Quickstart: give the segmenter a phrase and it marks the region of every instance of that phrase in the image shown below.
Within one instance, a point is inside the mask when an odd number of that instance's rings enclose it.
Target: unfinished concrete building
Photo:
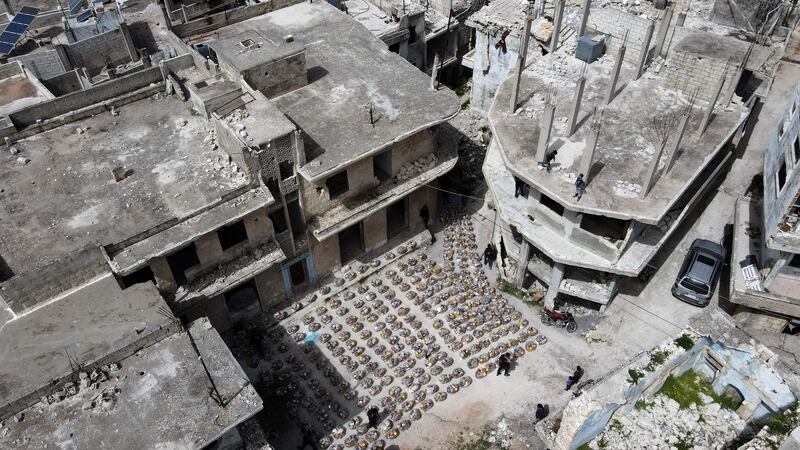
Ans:
[[[788,2],[762,0],[740,4],[719,0],[647,2],[600,3],[589,0],[558,0],[529,2],[525,0],[496,0],[488,3],[468,18],[466,24],[475,30],[475,47],[463,56],[462,64],[472,70],[471,107],[488,112],[500,84],[512,74],[520,60],[525,64],[566,45],[573,49],[582,37],[605,49],[606,53],[614,54],[626,38],[626,60],[635,64],[646,36],[651,50],[650,59],[657,59],[681,41],[687,30],[757,34],[765,41],[781,41],[787,36],[791,28],[787,22],[792,7]],[[699,83],[702,77],[695,77],[691,70],[682,72]],[[525,44],[529,40],[524,57],[520,56],[520,50]],[[526,17],[529,13],[533,19],[526,29]],[[655,30],[647,37],[651,22]]]
[[[800,116],[797,112],[800,105],[800,85],[798,85],[780,116],[766,148],[763,165],[763,196],[753,195],[739,198],[736,203],[733,253],[731,263],[731,302],[765,313],[772,324],[773,331],[779,332],[797,328],[800,316],[800,295],[796,290],[800,274],[800,235],[798,229],[800,222],[800,175],[797,170],[800,159]],[[795,318],[793,326],[789,323]]]
[[[607,55],[588,64],[575,58],[576,38],[541,58],[500,85],[488,116],[493,135],[483,170],[502,222],[502,236],[512,258],[519,262],[514,281],[522,285],[528,272],[547,289],[544,301],[551,307],[558,294],[605,305],[613,298],[623,277],[637,277],[721,173],[725,172],[732,146],[741,136],[752,103],[742,103],[741,96],[751,99],[760,78],[769,78],[769,69],[757,71],[767,60],[768,49],[726,36],[685,27],[671,21],[669,9],[660,23],[643,20],[618,9],[589,7],[585,33],[603,37]],[[577,195],[575,182],[581,173],[586,184],[582,198]],[[544,170],[549,155],[551,170]]]
[[[470,30],[464,24],[464,16],[470,12],[476,2],[462,0],[452,1],[437,0],[422,2],[409,0],[405,1],[393,1],[372,0],[363,2],[347,1],[330,1],[340,7],[383,41],[391,51],[398,54],[420,70],[429,74],[436,73],[439,78],[453,77],[457,71],[462,55],[467,52],[470,44]]]

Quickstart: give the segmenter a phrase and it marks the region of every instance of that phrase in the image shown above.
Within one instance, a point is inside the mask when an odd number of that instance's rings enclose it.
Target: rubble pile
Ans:
[[[701,394],[704,404],[699,406],[692,404],[689,408],[681,409],[676,401],[664,395],[657,395],[649,406],[639,409],[634,408],[622,415],[614,417],[606,428],[588,447],[595,449],[606,448],[621,449],[641,448],[641,443],[648,443],[648,448],[669,450],[674,447],[685,448],[724,448],[727,443],[733,440],[745,430],[747,425],[735,412],[722,408],[709,397]]]
[[[407,163],[402,166],[395,177],[402,182],[416,177],[425,172],[434,168],[437,163],[437,159],[436,155],[431,153],[418,158],[416,161]]]
[[[444,224],[444,261],[440,264],[432,260],[413,240],[383,255],[379,259],[392,261],[381,273],[366,277],[369,267],[349,268],[331,284],[345,289],[334,293],[331,286],[325,285],[313,296],[310,304],[294,303],[292,315],[280,310],[275,317],[280,324],[261,322],[234,335],[232,348],[237,357],[246,361],[263,386],[272,386],[278,397],[288,399],[287,413],[304,434],[315,437],[323,448],[377,448],[396,438],[435,405],[458,393],[497,368],[495,361],[504,351],[520,357],[547,342],[490,284],[481,266],[472,221],[460,213],[446,212],[441,219]],[[377,428],[369,428],[366,411],[372,407],[379,408],[381,420]],[[505,442],[504,430],[499,429],[496,439]]]

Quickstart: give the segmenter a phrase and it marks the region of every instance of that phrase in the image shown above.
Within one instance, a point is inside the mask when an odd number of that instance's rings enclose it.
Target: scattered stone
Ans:
[[[19,150],[15,147],[9,147],[9,150],[12,155],[15,155],[19,153]]]
[[[31,161],[29,158],[23,157],[18,157],[16,161],[18,166],[24,166],[30,162]]]

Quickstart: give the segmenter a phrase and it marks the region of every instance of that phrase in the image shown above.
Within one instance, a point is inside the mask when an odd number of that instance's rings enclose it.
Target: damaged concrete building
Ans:
[[[615,53],[626,37],[627,59],[634,64],[643,42],[647,37],[651,49],[657,46],[660,55],[682,39],[686,29],[700,30],[718,33],[743,32],[752,36],[758,34],[778,40],[787,36],[790,27],[785,23],[792,10],[792,3],[778,0],[761,0],[740,4],[723,0],[635,2],[593,2],[589,0],[560,0],[531,2],[524,0],[498,0],[489,2],[466,20],[466,25],[475,29],[474,46],[462,59],[462,64],[472,70],[471,107],[488,113],[499,85],[512,74],[521,57],[520,50],[524,45],[527,50],[522,61],[529,61],[556,51],[565,45],[574,47],[578,39],[585,39],[589,45],[603,47],[610,53]],[[656,34],[648,36],[648,29],[651,23],[656,27]],[[527,14],[534,20],[526,24]],[[651,53],[649,57],[657,59],[659,55]]]
[[[795,412],[800,381],[797,374],[774,353],[738,326],[727,314],[714,307],[697,317],[676,339],[667,341],[599,379],[590,381],[576,398],[570,401],[564,410],[553,448],[565,450],[580,448],[613,448],[618,449],[639,448],[644,441],[654,448],[731,448],[746,449],[777,448],[784,442],[790,444],[780,449],[796,448],[797,442],[790,434],[795,426],[790,418]],[[788,433],[774,425],[784,423]],[[770,418],[774,430],[764,426]]]
[[[0,68],[3,154],[0,158],[0,300],[4,348],[15,371],[38,371],[27,358],[41,353],[54,354],[64,349],[24,349],[15,332],[58,333],[65,326],[71,333],[45,342],[65,341],[67,349],[56,372],[40,371],[45,376],[75,385],[96,367],[121,386],[99,384],[99,390],[122,390],[117,403],[137,403],[144,387],[117,380],[144,376],[152,370],[161,389],[172,387],[171,377],[184,377],[184,386],[202,385],[197,357],[243,317],[285,306],[284,300],[311,293],[329,273],[353,261],[420,234],[438,214],[437,180],[457,162],[456,143],[439,130],[459,111],[457,99],[449,89],[432,87],[431,78],[407,63],[349,15],[326,3],[287,4],[261,4],[242,7],[239,15],[209,16],[174,24],[169,11],[154,4],[122,15],[139,30],[129,34],[126,21],[114,30],[73,43],[57,39],[32,49],[24,39]],[[113,417],[69,417],[93,392],[78,390],[79,402],[53,406],[39,400],[62,388],[44,381],[34,386],[8,376],[3,416],[24,414],[26,425],[10,425],[2,437],[15,444],[29,442],[33,433],[59,440],[89,443],[103,427],[120,428]],[[140,448],[172,443],[195,448],[208,444],[261,409],[257,396],[236,409],[236,400],[251,392],[248,380],[224,359],[219,374],[205,364],[221,402],[230,418],[200,431],[208,417],[186,417],[141,442]],[[165,416],[178,416],[186,402],[212,401],[204,389],[187,394],[179,389],[152,406]],[[192,361],[191,373],[175,372],[169,354]],[[103,322],[106,308],[132,309],[113,317],[127,323]],[[52,428],[65,421],[86,431],[62,437],[65,428]],[[167,321],[154,335],[147,330],[153,314]],[[116,342],[129,329],[145,343]],[[132,429],[118,438],[132,444],[144,430]],[[122,364],[119,378],[105,370],[110,363]],[[93,324],[83,326],[69,318],[80,313]],[[75,302],[120,299],[98,306]],[[164,417],[148,413],[148,427]],[[30,36],[45,34],[34,26]],[[216,405],[201,410],[213,415]],[[145,364],[129,358],[154,359]],[[52,325],[37,323],[50,316]]]
[[[0,252],[5,281],[0,294],[8,304],[17,294],[21,277],[53,261],[66,259],[98,247],[123,288],[151,280],[156,284],[174,313],[188,323],[204,315],[222,332],[252,311],[262,311],[296,295],[304,294],[329,272],[406,234],[419,232],[437,212],[436,179],[456,165],[456,145],[439,133],[440,126],[459,111],[452,91],[431,89],[429,78],[392,53],[365,28],[352,28],[356,21],[330,5],[303,3],[251,18],[230,19],[211,33],[197,35],[198,22],[183,23],[186,42],[174,32],[161,29],[162,52],[138,51],[128,38],[108,43],[108,53],[123,48],[129,57],[98,67],[88,53],[97,49],[83,46],[75,52],[86,64],[73,64],[76,78],[89,71],[90,76],[68,90],[48,90],[51,77],[38,76],[28,63],[14,61],[2,66],[5,83],[24,83],[34,88],[8,90],[25,96],[6,101],[2,134],[9,146],[0,183],[5,207]],[[64,51],[43,49],[18,58],[57,58]],[[156,7],[155,24],[168,21]],[[99,76],[110,68],[114,76]]]
[[[502,223],[500,236],[519,266],[514,281],[521,286],[529,273],[548,289],[544,299],[551,308],[558,294],[592,302],[604,307],[614,296],[622,279],[641,275],[649,262],[730,163],[734,146],[741,138],[755,97],[764,91],[771,74],[770,47],[699,29],[709,22],[696,15],[678,14],[670,7],[653,21],[615,7],[594,6],[586,2],[588,16],[579,21],[590,41],[605,47],[605,55],[596,59],[577,59],[581,45],[575,32],[562,44],[551,42],[555,50],[527,65],[524,58],[518,58],[518,70],[500,86],[487,116],[493,133],[483,171]],[[583,180],[582,197],[575,190],[579,174]]]
[[[773,131],[768,135],[763,164],[763,188],[762,195],[753,194],[740,197],[736,202],[732,261],[731,266],[731,301],[753,311],[759,312],[761,327],[772,331],[796,334],[800,316],[800,296],[796,290],[797,284],[800,279],[800,235],[797,228],[800,223],[800,175],[797,170],[800,159],[800,114],[796,113],[800,105],[800,85],[796,85],[793,92],[777,94],[784,99],[789,96],[789,101],[773,123]]]
[[[3,361],[0,379],[0,447],[21,449],[57,446],[77,447],[150,448],[164,447],[201,448],[213,442],[262,409],[262,401],[220,336],[205,318],[183,326],[171,313],[155,286],[141,283],[123,290],[109,268],[99,247],[12,278],[14,286],[4,285],[4,307],[0,314],[0,357]]]
[[[470,45],[470,29],[464,25],[463,21],[477,2],[461,0],[453,1],[434,0],[422,2],[410,0],[402,1],[379,1],[372,0],[363,2],[349,1],[330,1],[339,6],[387,45],[390,51],[398,54],[420,70],[440,78],[452,79],[457,75],[462,55],[466,53]]]

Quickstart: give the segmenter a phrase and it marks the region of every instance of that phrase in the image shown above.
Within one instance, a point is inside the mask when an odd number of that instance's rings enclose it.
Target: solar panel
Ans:
[[[35,7],[23,6],[17,13],[17,15],[22,14],[35,16],[39,13],[40,9]]]
[[[69,3],[69,10],[70,14],[76,14],[84,4],[84,0],[70,0]]]
[[[28,28],[29,27],[25,25],[20,23],[15,22],[11,22],[4,31],[19,34],[23,34]]]
[[[24,33],[26,32],[38,13],[40,9],[27,6],[23,6],[0,35],[0,54],[9,54]]]
[[[91,10],[87,10],[82,13],[76,17],[76,21],[80,23],[84,22],[93,16],[93,12]]]
[[[11,22],[23,24],[28,26],[35,20],[36,16],[23,14],[18,13]]]

